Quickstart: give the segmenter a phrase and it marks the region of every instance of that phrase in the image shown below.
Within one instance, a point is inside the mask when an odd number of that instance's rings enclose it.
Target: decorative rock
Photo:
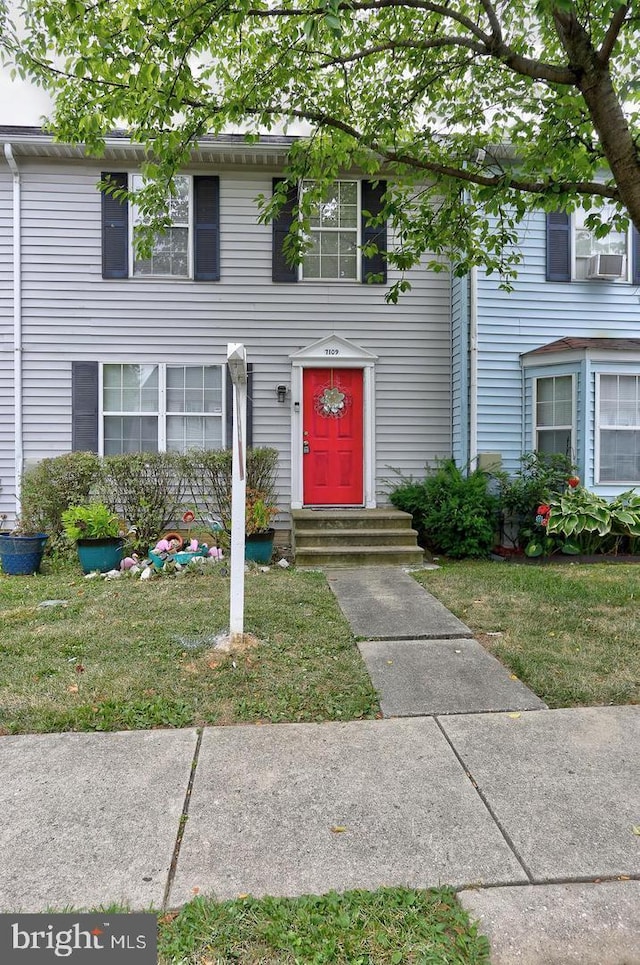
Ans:
[[[37,608],[45,608],[63,606],[68,606],[68,600],[47,600],[39,603]]]
[[[128,571],[131,575],[135,575],[141,571],[141,566],[138,564],[134,564],[134,565],[130,567]]]
[[[270,572],[270,567],[268,566],[263,566],[261,567],[260,568],[260,572],[265,573]]]
[[[115,579],[120,578],[122,574],[120,570],[112,569],[104,574],[105,580],[111,580]]]
[[[148,580],[152,577],[153,573],[152,567],[148,566],[143,571],[140,576],[140,580]]]
[[[283,558],[283,559],[279,560],[277,564],[275,564],[284,569],[289,568],[290,564],[287,560]]]
[[[85,575],[85,580],[88,580],[96,578],[101,575],[98,571],[94,571]]]

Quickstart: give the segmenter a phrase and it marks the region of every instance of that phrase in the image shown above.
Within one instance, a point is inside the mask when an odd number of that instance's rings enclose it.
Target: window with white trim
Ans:
[[[311,218],[309,239],[311,246],[305,255],[301,266],[302,278],[306,280],[312,279],[357,281],[359,277],[360,252],[359,181],[340,180],[333,183],[317,206]]]
[[[625,281],[628,280],[628,270],[630,263],[630,230],[622,231],[611,229],[604,237],[597,237],[596,233],[584,224],[589,213],[577,208],[572,217],[574,236],[574,264],[573,277],[577,280],[583,280],[595,274],[598,268],[604,276],[608,266],[610,270],[617,269],[620,259],[618,258],[607,261],[602,257],[596,262],[597,256],[622,256],[621,269],[616,276]],[[605,204],[599,214],[603,223],[612,222],[616,212],[614,206]],[[610,280],[615,280],[615,273]]]
[[[640,376],[601,374],[598,378],[598,396],[597,429],[599,436],[599,482],[640,483]]]
[[[552,454],[563,454],[572,459],[574,451],[574,398],[573,375],[535,378],[535,436],[534,447],[537,452]]]
[[[190,241],[192,198],[192,178],[186,175],[176,175],[173,180],[174,192],[168,194],[166,212],[171,222],[171,226],[156,235],[150,257],[142,259],[133,248],[131,256],[132,260],[131,275],[143,276],[190,277],[191,271],[189,254],[191,249]],[[143,215],[132,204],[132,238],[137,226],[144,223]],[[132,186],[134,191],[140,190],[145,183],[141,175],[132,175]]]
[[[102,380],[101,402],[102,450],[104,455],[141,451],[184,451],[191,448],[217,449],[223,447],[223,389],[222,366],[118,363],[105,363],[101,366]]]

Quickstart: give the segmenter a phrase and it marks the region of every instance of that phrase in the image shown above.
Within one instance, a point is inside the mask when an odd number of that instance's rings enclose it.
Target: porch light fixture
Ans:
[[[277,400],[279,403],[283,403],[286,401],[287,391],[287,386],[283,384],[277,384],[276,389]]]

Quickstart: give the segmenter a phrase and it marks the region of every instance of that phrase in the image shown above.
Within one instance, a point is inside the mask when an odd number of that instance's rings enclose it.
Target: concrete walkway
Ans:
[[[442,712],[359,722],[220,727],[111,734],[52,734],[0,738],[0,911],[29,911],[127,902],[133,909],[175,907],[201,892],[224,898],[244,893],[287,895],[388,885],[429,886],[448,883],[461,889],[461,900],[491,939],[494,965],[640,965],[640,776],[640,706],[459,713]],[[433,646],[433,657],[443,640],[367,642],[379,646]]]
[[[396,717],[546,709],[546,705],[473,638],[471,630],[398,566],[326,571],[327,579],[355,635],[366,639],[357,643],[371,679],[379,694],[382,713],[386,717]]]

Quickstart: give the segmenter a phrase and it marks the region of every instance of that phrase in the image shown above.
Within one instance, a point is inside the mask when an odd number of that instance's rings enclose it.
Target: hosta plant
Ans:
[[[550,510],[546,527],[549,538],[554,535],[564,539],[584,553],[616,553],[622,548],[634,553],[636,542],[640,537],[640,494],[631,489],[610,500],[581,487],[571,488],[564,494],[549,501]]]

